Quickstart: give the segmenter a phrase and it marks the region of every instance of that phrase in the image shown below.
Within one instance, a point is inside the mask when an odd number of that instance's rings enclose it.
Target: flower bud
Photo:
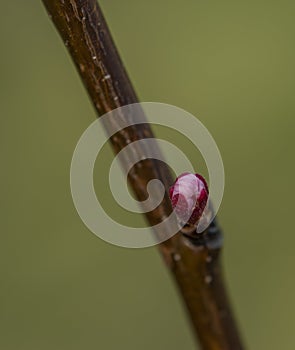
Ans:
[[[188,173],[182,173],[176,180],[174,184],[170,187],[169,192],[170,197],[174,211],[178,218],[182,223],[186,223],[192,225],[196,225],[202,215],[207,203],[209,193],[207,184],[205,180],[201,175]]]

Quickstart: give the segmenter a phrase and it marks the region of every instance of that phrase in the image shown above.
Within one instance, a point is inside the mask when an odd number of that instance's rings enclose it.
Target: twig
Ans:
[[[222,243],[221,232],[214,221],[205,233],[195,239],[186,236],[180,232],[165,242],[158,246],[166,263],[176,280],[190,316],[195,333],[203,349],[208,350],[238,350],[243,349],[226,294],[220,264],[220,251]],[[42,0],[47,10],[70,53],[98,114],[102,115],[118,107],[138,101],[135,93],[121,61],[101,11],[96,0]],[[139,200],[145,200],[147,196],[147,184],[152,179],[159,179],[164,185],[166,189],[166,194],[161,204],[154,210],[145,214],[150,225],[155,225],[169,216],[172,210],[167,190],[172,183],[172,177],[168,167],[161,161],[147,159],[134,166],[128,177],[135,194]],[[115,134],[110,140],[116,154],[129,143],[136,140],[153,137],[152,131],[148,123],[131,126]],[[145,151],[141,149],[143,156]]]

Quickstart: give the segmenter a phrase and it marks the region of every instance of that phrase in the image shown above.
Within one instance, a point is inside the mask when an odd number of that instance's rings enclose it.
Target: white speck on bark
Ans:
[[[205,277],[205,282],[206,284],[210,284],[212,281],[212,276],[208,275],[206,276]]]

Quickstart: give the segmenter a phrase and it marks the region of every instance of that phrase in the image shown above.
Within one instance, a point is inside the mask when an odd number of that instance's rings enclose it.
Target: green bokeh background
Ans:
[[[0,301],[0,350],[148,349],[194,349],[194,342],[187,319],[172,281],[155,248],[136,250],[119,248],[103,242],[86,229],[76,212],[71,199],[69,181],[69,170],[72,153],[80,135],[95,118],[95,114],[71,61],[40,1],[1,1],[0,107],[1,111],[0,143],[1,161],[0,184],[1,188]],[[219,219],[225,233],[224,263],[228,285],[237,316],[249,349],[295,349],[295,335],[294,226],[294,117],[295,1],[172,1],[102,0],[101,4],[128,71],[142,101],[155,101],[168,103],[181,107],[198,116],[215,138],[223,157],[226,174],[226,188]],[[183,147],[190,152],[188,145],[183,140]],[[165,129],[160,136],[165,138]]]

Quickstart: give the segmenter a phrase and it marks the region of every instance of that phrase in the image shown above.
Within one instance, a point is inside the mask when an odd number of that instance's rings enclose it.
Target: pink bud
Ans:
[[[177,216],[182,222],[194,225],[198,222],[206,206],[207,201],[209,192],[207,184],[205,180],[201,175],[188,173],[182,173],[176,180],[174,184],[169,188],[169,193],[173,208]]]

